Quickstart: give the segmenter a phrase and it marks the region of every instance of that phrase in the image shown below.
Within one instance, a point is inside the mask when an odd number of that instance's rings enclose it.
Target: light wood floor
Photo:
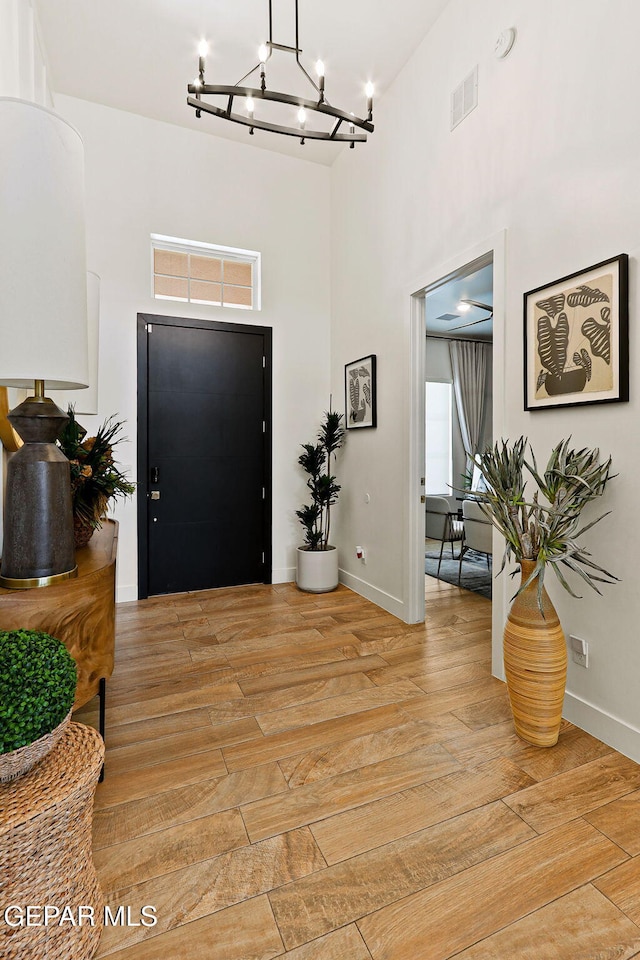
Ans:
[[[291,585],[233,588],[119,606],[117,668],[109,685],[106,779],[97,790],[94,825],[95,861],[109,906],[129,905],[135,921],[143,904],[157,907],[158,925],[106,928],[98,956],[124,960],[355,960],[518,960],[622,960],[640,955],[640,767],[568,723],[556,748],[540,751],[513,735],[504,685],[490,676],[490,603],[481,597],[427,578],[427,625],[408,626],[344,588],[324,596],[303,595]]]

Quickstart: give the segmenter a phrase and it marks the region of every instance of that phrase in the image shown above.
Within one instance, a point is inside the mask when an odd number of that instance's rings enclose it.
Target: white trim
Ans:
[[[276,568],[272,569],[272,584],[295,582],[296,572],[296,567],[290,567],[288,568]]]
[[[340,582],[368,600],[402,620],[405,620],[405,615],[406,609],[403,600],[385,592],[374,586],[368,582],[340,568],[339,573]]]
[[[565,695],[563,715],[566,719],[636,762],[640,762],[640,730],[618,717],[607,712],[574,694],[567,691]]]
[[[456,274],[467,274],[471,264],[479,268],[485,263],[493,262],[494,315],[493,320],[493,437],[504,435],[506,418],[505,393],[505,327],[506,231],[502,230],[435,267],[429,267],[409,286],[411,303],[410,355],[408,359],[411,395],[410,400],[409,474],[407,487],[408,507],[404,512],[407,518],[405,568],[408,572],[406,591],[406,608],[403,617],[408,623],[422,622],[425,616],[424,577],[424,536],[423,505],[420,501],[420,478],[424,470],[424,381],[426,346],[424,323],[424,294],[427,289],[435,289]],[[494,675],[503,678],[502,653],[502,634],[507,613],[507,594],[504,574],[493,581],[492,626],[492,668]],[[500,537],[494,529],[494,556],[501,559],[503,546]]]
[[[425,472],[425,379],[426,371],[425,296],[411,294],[410,365],[409,436],[408,508],[405,512],[409,525],[407,537],[409,552],[405,567],[408,572],[407,582],[405,586],[405,609],[402,616],[408,623],[424,622],[425,610],[424,558],[421,565],[421,574],[417,571],[416,558],[424,555],[425,519],[425,506],[421,500],[426,488],[420,482]]]
[[[131,584],[127,585],[117,586],[116,591],[116,604],[129,602],[138,600],[138,589],[137,584]]]

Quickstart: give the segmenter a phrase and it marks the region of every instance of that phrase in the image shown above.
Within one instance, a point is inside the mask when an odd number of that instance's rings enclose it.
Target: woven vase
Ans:
[[[508,616],[504,634],[504,661],[508,690],[516,732],[522,739],[536,746],[549,747],[556,744],[561,723],[567,668],[567,655],[564,635],[556,611],[544,588],[542,592],[542,612],[538,604],[538,582],[536,578],[530,585],[515,598]],[[535,568],[535,561],[522,560],[521,582],[525,583]]]

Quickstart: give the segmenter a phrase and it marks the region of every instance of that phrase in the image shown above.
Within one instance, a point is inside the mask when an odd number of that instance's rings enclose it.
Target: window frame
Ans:
[[[151,296],[153,300],[160,300],[196,304],[200,306],[255,311],[261,311],[261,252],[156,234],[150,234]],[[156,249],[170,252],[203,256],[212,259],[230,260],[245,264],[249,263],[252,267],[252,305],[223,302],[204,301],[197,299],[159,295],[155,291],[155,264],[154,255]],[[188,277],[187,281],[189,285],[192,279]]]

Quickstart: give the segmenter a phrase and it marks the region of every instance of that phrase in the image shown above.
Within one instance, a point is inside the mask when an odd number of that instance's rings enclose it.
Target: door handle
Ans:
[[[157,484],[159,481],[159,468],[156,466],[150,468],[150,482],[153,484]]]

